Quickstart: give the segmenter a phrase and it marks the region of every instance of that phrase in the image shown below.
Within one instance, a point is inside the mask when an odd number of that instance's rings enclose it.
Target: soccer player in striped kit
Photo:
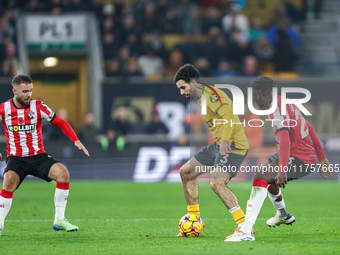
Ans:
[[[326,171],[332,178],[332,170],[328,160],[325,154],[320,141],[313,126],[305,119],[297,106],[293,104],[286,104],[286,112],[285,116],[281,108],[281,96],[278,96],[276,102],[273,97],[273,88],[277,87],[276,83],[270,78],[262,76],[257,78],[252,81],[251,85],[253,89],[253,99],[260,108],[269,109],[274,106],[275,110],[272,114],[269,114],[269,118],[272,122],[272,126],[275,132],[275,137],[279,152],[268,158],[266,162],[261,165],[255,175],[253,180],[253,184],[249,200],[247,202],[247,208],[245,221],[241,229],[236,233],[227,237],[225,241],[229,242],[248,241],[254,241],[255,237],[252,234],[252,229],[263,204],[267,196],[267,194],[276,210],[276,215],[265,222],[268,226],[273,227],[283,224],[288,225],[292,225],[295,221],[295,217],[287,211],[280,187],[286,188],[287,182],[301,178],[306,176],[315,170],[319,171],[321,177],[327,178]],[[318,167],[316,164],[319,159]]]
[[[12,204],[13,194],[27,175],[33,175],[49,182],[53,180],[57,182],[54,199],[55,207],[55,218],[53,226],[54,230],[77,231],[80,227],[70,224],[65,217],[65,211],[69,190],[69,173],[66,167],[45,152],[42,137],[42,119],[50,122],[61,129],[77,148],[83,151],[88,156],[90,155],[84,145],[80,142],[71,126],[64,120],[57,115],[47,106],[42,101],[31,98],[33,89],[33,81],[28,75],[16,75],[12,81],[14,97],[0,105],[0,121],[4,126],[7,144],[7,156],[2,188],[0,192],[0,237],[3,233],[4,227],[4,222]],[[0,153],[0,160],[3,158]]]

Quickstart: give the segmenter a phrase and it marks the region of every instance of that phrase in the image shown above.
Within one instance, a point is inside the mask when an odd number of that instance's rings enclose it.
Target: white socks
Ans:
[[[55,223],[65,218],[65,211],[68,197],[69,193],[69,189],[68,184],[70,183],[62,183],[58,182],[57,185],[54,198],[55,210],[55,216],[54,223]]]
[[[268,191],[268,196],[271,200],[273,205],[276,209],[277,211],[277,215],[280,217],[287,217],[288,213],[285,207],[284,199],[283,199],[281,190],[279,187],[279,191],[278,194],[274,195],[269,192]],[[276,199],[280,197],[281,195],[282,199],[281,201],[275,201]]]
[[[7,191],[3,189],[1,189],[0,194],[0,225],[4,226],[4,221],[11,207],[13,198],[13,192]]]
[[[0,196],[0,224],[3,225],[5,219],[11,207],[12,201],[13,200],[12,198],[10,199],[2,198],[4,197]]]
[[[65,218],[65,211],[68,197],[69,193],[69,182],[65,183],[57,182],[57,185],[54,198],[55,208],[55,218],[54,223],[55,223]],[[12,202],[13,198],[13,192],[7,191],[3,189],[1,189],[0,194],[0,225],[4,225],[4,221],[11,207]]]
[[[255,223],[258,215],[264,202],[267,195],[267,188],[257,186],[253,186],[249,200],[247,202],[247,207],[245,220],[244,225],[242,229],[242,231],[248,234],[251,234],[253,226]]]

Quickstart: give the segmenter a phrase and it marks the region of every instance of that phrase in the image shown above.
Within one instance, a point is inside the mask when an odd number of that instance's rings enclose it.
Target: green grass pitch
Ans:
[[[229,212],[211,189],[208,183],[199,183],[201,216],[206,225],[201,238],[176,238],[178,221],[186,212],[186,205],[181,183],[166,183],[138,184],[131,182],[105,181],[72,181],[70,185],[70,194],[66,214],[70,222],[80,227],[78,232],[55,232],[52,228],[54,213],[53,197],[56,184],[39,181],[25,181],[15,193],[11,210],[7,216],[4,235],[0,237],[0,254],[162,254],[327,254],[340,254],[340,182],[326,180],[314,181],[300,180],[289,183],[283,192],[287,208],[297,219],[293,226],[267,227],[265,222],[275,211],[269,199],[266,199],[255,226],[256,234],[256,242],[228,243],[223,242],[226,236],[233,233],[236,225]],[[251,190],[251,182],[231,182],[229,186],[238,197],[240,205],[244,210]]]

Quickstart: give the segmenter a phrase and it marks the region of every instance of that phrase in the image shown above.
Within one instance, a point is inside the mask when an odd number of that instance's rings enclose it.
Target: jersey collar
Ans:
[[[13,105],[16,109],[24,109],[30,106],[30,105],[23,107],[17,107],[14,102],[13,98],[12,97],[11,101]]]

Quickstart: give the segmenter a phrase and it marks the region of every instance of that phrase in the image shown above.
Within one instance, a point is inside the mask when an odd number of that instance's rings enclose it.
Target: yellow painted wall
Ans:
[[[265,26],[271,26],[275,15],[275,11],[278,6],[283,3],[279,0],[248,0],[246,6],[242,12],[247,16],[251,23],[251,19],[254,14],[258,14],[261,18]],[[303,4],[302,0],[293,0],[292,3],[299,9],[301,9]]]
[[[87,106],[88,102],[87,98],[88,94],[87,87],[87,62],[85,59],[73,60],[61,60],[57,66],[52,68],[46,68],[42,69],[41,64],[42,60],[36,60],[30,60],[30,67],[31,75],[33,76],[38,73],[49,73],[53,74],[64,73],[69,73],[76,74],[77,80],[66,82],[53,81],[49,82],[38,80],[33,81],[34,86],[33,97],[44,101],[45,104],[49,106],[52,110],[57,112],[61,108],[65,108],[68,112],[68,122],[72,124],[74,128],[78,131],[82,125],[85,114],[88,110]]]

